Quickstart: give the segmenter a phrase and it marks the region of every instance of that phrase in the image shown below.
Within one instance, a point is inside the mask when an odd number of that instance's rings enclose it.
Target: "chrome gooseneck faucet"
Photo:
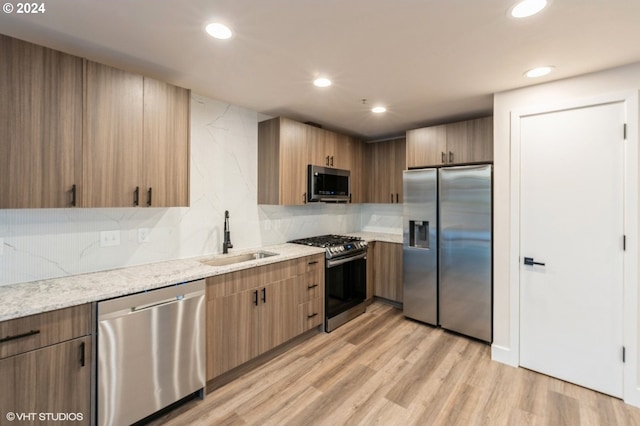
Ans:
[[[231,243],[230,236],[229,215],[229,211],[225,211],[224,232],[223,253],[223,254],[227,254],[229,248],[233,248],[233,244]]]

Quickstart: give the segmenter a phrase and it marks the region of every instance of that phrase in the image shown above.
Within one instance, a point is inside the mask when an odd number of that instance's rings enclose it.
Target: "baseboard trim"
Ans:
[[[514,355],[510,348],[503,347],[492,343],[491,350],[491,360],[515,367],[518,367],[518,359],[513,359]]]

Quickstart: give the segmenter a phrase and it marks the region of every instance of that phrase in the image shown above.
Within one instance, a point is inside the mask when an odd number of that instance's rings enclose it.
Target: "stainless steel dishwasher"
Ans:
[[[97,425],[125,425],[134,423],[179,400],[204,388],[206,380],[205,347],[205,280],[199,280],[109,300],[98,303]]]

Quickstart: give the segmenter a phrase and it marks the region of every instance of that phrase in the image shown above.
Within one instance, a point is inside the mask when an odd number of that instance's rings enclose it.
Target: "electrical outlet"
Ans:
[[[100,247],[104,247],[119,246],[120,244],[120,233],[119,229],[114,231],[104,231],[100,232]]]
[[[150,235],[149,228],[139,228],[138,231],[138,243],[146,243],[150,242]]]

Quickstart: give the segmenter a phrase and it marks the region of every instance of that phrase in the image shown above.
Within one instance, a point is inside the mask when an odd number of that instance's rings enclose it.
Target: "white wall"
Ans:
[[[518,320],[510,308],[519,302],[512,299],[510,277],[512,273],[509,259],[512,249],[517,252],[519,248],[510,246],[511,236],[512,214],[510,210],[511,176],[510,163],[511,159],[510,120],[510,113],[526,107],[536,107],[557,104],[562,101],[583,99],[612,94],[636,92],[640,87],[640,63],[612,69],[564,80],[496,94],[494,98],[494,323],[494,341],[492,353],[494,359],[513,365],[518,365],[517,347],[519,343],[517,338]],[[637,337],[638,325],[634,324],[632,333]],[[574,157],[566,161],[579,161],[579,153]],[[638,143],[637,138],[628,143]],[[637,225],[638,218],[634,218]]]
[[[186,208],[50,209],[16,210],[0,210],[0,237],[3,241],[0,257],[0,285],[51,278],[179,258],[184,258],[221,252],[224,211],[229,209],[232,241],[236,249],[278,244],[296,238],[327,233],[341,233],[361,230],[361,205],[314,205],[291,207],[257,205],[257,113],[193,94],[191,105],[191,206]],[[99,233],[106,230],[121,230],[121,246],[99,248]],[[138,243],[137,233],[139,228],[150,228],[150,243]]]

